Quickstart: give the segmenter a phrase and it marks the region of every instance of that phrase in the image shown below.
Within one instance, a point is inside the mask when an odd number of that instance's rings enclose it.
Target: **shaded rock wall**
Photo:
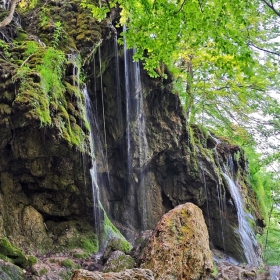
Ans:
[[[128,174],[127,128],[125,108],[125,87],[123,50],[119,49],[119,69],[117,69],[113,37],[103,41],[101,48],[101,53],[106,59],[107,68],[102,72],[102,86],[99,78],[92,79],[88,84],[92,92],[92,97],[97,109],[97,113],[102,130],[101,134],[105,135],[104,128],[106,132],[107,143],[106,150],[108,157],[109,180],[100,180],[100,188],[102,196],[102,202],[109,216],[122,231],[129,240],[133,241],[139,230],[153,229],[164,213],[185,202],[192,202],[202,209],[208,228],[212,246],[221,249],[241,262],[246,262],[243,246],[237,231],[238,225],[237,210],[231,197],[227,183],[222,174],[224,172],[232,172],[228,163],[230,157],[235,170],[232,178],[237,181],[242,192],[246,208],[254,215],[252,223],[256,231],[261,229],[263,224],[254,193],[247,179],[247,163],[243,152],[240,148],[225,141],[220,140],[196,126],[192,126],[187,129],[186,122],[180,103],[179,97],[172,93],[172,80],[151,79],[142,71],[142,83],[144,99],[144,110],[146,121],[146,136],[148,141],[147,160],[142,167],[134,159],[132,174]],[[133,155],[133,159],[141,157],[138,153],[139,139],[134,135],[129,152]],[[120,73],[120,97],[117,93],[117,73]],[[97,56],[92,69],[98,69],[100,62]],[[99,169],[100,179],[107,177],[103,170]],[[130,123],[130,128],[136,124]],[[101,101],[102,91],[104,100]],[[101,113],[104,108],[105,116]],[[122,109],[120,114],[120,105]]]
[[[49,249],[79,243],[78,237],[82,234],[93,235],[93,218],[91,186],[88,130],[85,118],[84,98],[79,88],[80,83],[79,79],[80,63],[78,56],[85,62],[101,39],[102,34],[102,25],[93,19],[90,12],[80,7],[80,1],[38,1],[38,5],[32,9],[19,11],[21,26],[14,20],[11,25],[1,31],[1,35],[7,43],[6,48],[1,48],[0,67],[0,228],[0,236],[6,236],[20,247],[31,249]],[[61,30],[57,30],[58,22],[61,22]]]
[[[179,98],[172,90],[172,80],[151,79],[142,73],[147,140],[149,144],[146,161],[143,165],[139,166],[139,140],[134,136],[129,153],[133,155],[133,171],[128,174],[127,128],[125,106],[124,56],[121,47],[117,51],[114,39],[122,30],[116,30],[109,19],[97,24],[90,12],[79,7],[80,1],[42,1],[30,11],[22,11],[22,30],[15,23],[0,34],[5,38],[11,36],[18,41],[17,45],[10,44],[7,50],[1,50],[0,67],[0,207],[0,233],[14,239],[17,244],[27,246],[37,240],[45,240],[45,244],[66,245],[70,235],[74,236],[85,229],[92,229],[92,205],[88,158],[88,132],[83,115],[83,97],[78,86],[85,86],[78,78],[78,73],[82,68],[100,129],[94,132],[104,145],[99,147],[97,158],[100,190],[103,204],[109,216],[129,239],[133,241],[139,230],[152,229],[164,213],[185,202],[192,202],[202,208],[213,246],[224,250],[238,259],[244,261],[240,239],[235,230],[238,226],[236,210],[220,170],[224,167],[230,155],[234,158],[235,176],[242,188],[247,207],[253,215],[257,226],[262,225],[253,191],[246,180],[246,160],[238,147],[223,142],[218,145],[211,135],[194,126],[187,129]],[[41,83],[45,78],[36,66],[44,66],[44,59],[47,51],[53,51],[52,46],[57,46],[64,54],[64,69],[59,85],[60,92],[54,87],[46,93]],[[36,43],[37,51],[29,57],[31,44],[26,41]],[[58,33],[56,22],[61,22],[64,32]],[[117,11],[110,16],[114,23]],[[224,208],[219,201],[219,197],[223,197]],[[82,160],[81,151],[87,159]],[[128,124],[133,128],[135,123]],[[106,159],[100,157],[106,154]],[[52,56],[51,61],[56,61]]]

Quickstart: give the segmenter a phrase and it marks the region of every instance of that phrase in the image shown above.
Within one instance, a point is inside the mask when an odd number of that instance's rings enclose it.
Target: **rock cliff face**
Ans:
[[[78,87],[78,63],[75,59],[80,52],[83,58],[91,52],[93,47],[101,39],[101,27],[92,18],[89,12],[81,9],[78,2],[71,1],[44,3],[43,2],[30,11],[26,11],[21,14],[22,30],[15,20],[12,25],[0,31],[2,38],[9,43],[6,48],[1,50],[0,77],[0,195],[0,236],[7,236],[16,244],[24,248],[42,249],[69,245],[72,241],[79,242],[77,238],[79,234],[87,232],[92,237],[93,227],[91,189],[89,170],[89,151],[88,130],[85,118],[84,98]],[[60,32],[55,42],[54,35],[56,28],[55,22],[64,21],[63,38]],[[84,35],[88,25],[92,26],[85,40]],[[58,46],[59,51],[52,46]],[[44,15],[46,22],[42,22]]]
[[[0,235],[7,236],[21,247],[38,246],[65,246],[81,233],[91,232],[93,223],[88,138],[89,133],[84,111],[84,98],[79,88],[87,86],[100,130],[92,132],[98,135],[104,145],[99,147],[97,158],[101,200],[108,215],[129,240],[133,241],[139,230],[153,229],[164,214],[178,205],[191,201],[202,209],[213,247],[221,249],[243,262],[245,258],[240,238],[236,231],[238,227],[237,210],[222,172],[231,172],[228,162],[231,157],[234,170],[232,174],[242,190],[246,208],[252,213],[255,230],[262,224],[254,194],[246,179],[246,160],[241,150],[227,141],[221,141],[195,126],[187,127],[178,96],[172,92],[172,78],[166,80],[152,79],[142,72],[143,110],[139,116],[134,110],[132,120],[127,123],[125,73],[131,69],[125,69],[124,49],[116,49],[115,36],[122,30],[116,30],[109,19],[97,24],[88,11],[81,8],[78,1],[40,1],[40,5],[29,11],[22,12],[22,30],[15,24],[0,33],[3,38],[11,41],[9,47],[1,51],[0,72]],[[147,146],[144,161],[140,146],[140,142],[135,132],[137,117],[145,118]],[[78,79],[81,69],[85,78],[84,82]],[[135,103],[139,96],[130,96],[130,102]],[[113,11],[111,18],[114,23],[117,12]],[[57,47],[64,53],[56,52],[53,46]],[[50,78],[46,71],[56,74]],[[129,130],[131,134],[131,141],[128,145]],[[131,157],[131,166],[127,161]],[[12,43],[13,38],[18,43]],[[106,159],[100,157],[106,154]]]
[[[127,70],[123,50],[119,51],[119,64],[116,63],[113,37],[102,43],[101,52],[104,57],[111,59],[102,76],[102,86],[106,91],[102,106],[101,95],[102,90],[98,85],[96,89],[98,113],[100,125],[106,123],[108,166],[110,177],[110,182],[100,182],[103,204],[110,217],[119,227],[128,239],[133,241],[138,230],[152,229],[164,214],[178,205],[191,201],[202,209],[208,229],[212,246],[222,250],[239,261],[246,262],[246,258],[238,230],[238,210],[232,196],[224,173],[229,174],[235,182],[242,195],[245,207],[252,215],[251,221],[255,231],[261,231],[263,224],[254,193],[247,179],[247,161],[243,151],[226,139],[222,140],[194,125],[188,127],[177,95],[171,92],[172,86],[171,80],[150,79],[142,72],[142,85],[144,100],[144,108],[143,115],[145,119],[147,144],[145,163],[135,160],[141,158],[140,138],[144,138],[135,132],[132,136],[128,151],[127,142],[128,130],[132,131],[137,125],[137,118],[127,123],[127,116],[124,109],[120,113],[118,108],[125,108],[126,81],[124,75]],[[117,96],[116,83],[118,73],[120,73],[120,88],[121,96]],[[128,163],[129,153],[132,157],[132,172],[128,173]],[[135,95],[130,102],[134,103],[139,96]],[[90,88],[99,83],[92,80]],[[100,168],[100,176],[105,178],[105,174]],[[107,113],[102,116],[102,107]],[[99,61],[94,67],[98,67]],[[254,250],[258,250],[257,245]]]

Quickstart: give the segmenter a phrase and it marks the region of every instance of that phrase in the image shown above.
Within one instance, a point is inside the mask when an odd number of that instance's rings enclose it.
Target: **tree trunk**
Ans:
[[[0,29],[3,28],[9,24],[10,24],[13,18],[15,10],[17,3],[21,0],[12,0],[12,1],[9,13],[7,17],[1,22],[0,23]]]

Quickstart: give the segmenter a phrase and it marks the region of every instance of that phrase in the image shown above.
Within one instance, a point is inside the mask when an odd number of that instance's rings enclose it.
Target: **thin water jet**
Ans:
[[[126,41],[124,37],[124,54],[125,82],[126,110],[126,142],[127,164],[128,182],[130,185],[137,184],[135,188],[135,195],[138,199],[137,203],[140,205],[141,213],[138,213],[140,217],[142,230],[147,229],[147,201],[146,197],[147,185],[147,176],[144,176],[144,171],[146,167],[148,155],[148,144],[146,136],[146,125],[144,105],[143,91],[141,79],[141,74],[140,63],[132,61],[135,50],[131,49],[127,49]],[[126,29],[124,26],[124,32]]]
[[[90,135],[89,139],[90,143],[91,163],[90,176],[91,174],[92,195],[93,201],[93,205],[94,225],[95,231],[99,236],[101,233],[102,225],[102,213],[100,205],[100,197],[98,181],[97,166],[97,162],[95,158],[95,145],[96,141],[94,138],[93,131],[96,129],[97,123],[92,106],[92,105],[86,86],[83,90],[83,92],[85,99],[86,111],[86,115],[90,128]]]

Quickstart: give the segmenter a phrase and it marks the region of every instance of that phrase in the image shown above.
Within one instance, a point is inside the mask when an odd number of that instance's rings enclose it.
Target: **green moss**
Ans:
[[[36,258],[32,256],[31,255],[28,259],[25,255],[22,250],[11,244],[7,238],[1,238],[0,241],[0,250],[2,257],[3,255],[5,259],[10,261],[12,263],[24,268],[29,266],[33,265]]]
[[[66,259],[61,261],[61,265],[67,268],[73,268],[74,266],[74,262],[70,259]]]
[[[97,253],[99,248],[99,245],[97,236],[93,233],[88,233],[83,236],[82,237],[77,235],[74,239],[73,237],[71,241],[69,244],[68,248],[71,249],[75,249],[79,248],[83,250],[82,252],[74,253],[74,257],[79,258],[85,258],[89,256],[89,255],[93,253]]]
[[[31,266],[37,263],[37,258],[34,256],[28,256],[28,261]]]
[[[7,262],[5,263],[0,262],[0,274],[1,280],[22,280],[26,279],[25,274],[23,270],[17,266]]]
[[[108,237],[109,235],[111,238],[115,236],[118,243],[118,250],[122,251],[126,253],[130,252],[132,248],[132,246],[124,237],[120,232],[112,223],[105,212],[104,210],[104,221],[103,226],[104,230],[104,234],[105,235],[101,236],[102,242],[103,245]]]
[[[45,268],[41,269],[39,272],[39,276],[43,276],[44,275],[49,271]]]
[[[87,238],[83,238],[80,240],[81,248],[85,250],[86,252],[90,253],[94,253],[98,252],[98,240],[96,236],[97,235],[93,235]]]
[[[131,256],[127,255],[123,254],[125,255],[121,255],[116,258],[112,260],[110,260],[110,264],[108,268],[105,267],[103,271],[104,273],[109,272],[118,272],[122,271],[126,269],[132,269],[135,265],[135,261]]]

